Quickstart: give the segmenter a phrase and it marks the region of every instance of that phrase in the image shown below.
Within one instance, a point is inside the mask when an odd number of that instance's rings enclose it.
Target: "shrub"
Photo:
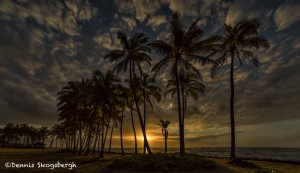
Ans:
[[[244,160],[240,158],[236,158],[234,161],[230,162],[229,163],[236,166],[245,167],[254,168],[258,168],[257,165],[253,164],[255,163],[249,162],[246,160]]]
[[[253,170],[249,173],[280,173],[276,171],[271,169],[255,169],[257,170]]]
[[[170,171],[192,171],[202,169],[211,169],[215,168],[216,164],[215,162],[194,154],[187,154],[181,158],[179,154],[168,154],[156,153],[158,154],[142,155],[132,155],[124,156],[114,161],[108,168],[113,168],[131,171],[137,171],[152,172],[159,171],[163,172]]]

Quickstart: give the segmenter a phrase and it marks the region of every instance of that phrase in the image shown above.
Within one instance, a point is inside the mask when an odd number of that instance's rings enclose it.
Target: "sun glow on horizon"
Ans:
[[[147,140],[149,141],[153,141],[157,138],[155,136],[147,135]],[[144,137],[142,136],[137,136],[137,138],[139,141],[143,141],[144,139]]]

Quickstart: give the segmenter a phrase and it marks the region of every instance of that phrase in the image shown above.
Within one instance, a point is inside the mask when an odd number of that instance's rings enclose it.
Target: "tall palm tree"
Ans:
[[[155,123],[158,124],[162,129],[162,135],[164,136],[165,144],[165,149],[164,153],[168,152],[167,151],[167,146],[168,132],[168,126],[170,125],[170,121],[168,120],[164,121],[162,120],[161,119],[159,123]]]
[[[136,107],[143,135],[148,153],[151,154],[151,150],[148,142],[145,130],[143,121],[138,102],[138,99],[135,86],[133,82],[136,78],[137,74],[136,71],[137,69],[140,74],[142,74],[142,63],[147,62],[150,66],[151,57],[146,53],[151,53],[151,49],[146,45],[148,38],[142,33],[138,33],[133,36],[129,39],[127,37],[124,33],[120,32],[118,32],[118,39],[119,39],[122,46],[123,46],[121,50],[114,50],[105,56],[105,58],[109,58],[111,63],[112,62],[119,61],[119,63],[115,66],[114,71],[119,72],[122,70],[127,71],[129,65],[129,70],[130,88],[133,94]]]
[[[116,107],[115,107],[118,102],[121,102],[117,99],[120,97],[120,91],[123,87],[119,84],[120,80],[114,75],[112,71],[109,71],[105,74],[98,70],[93,73],[93,77],[92,79],[94,84],[93,85],[92,93],[94,96],[94,101],[96,104],[96,108],[97,108],[96,112],[101,116],[101,121],[102,127],[101,131],[102,141],[100,156],[102,157],[105,143],[104,132],[105,121],[106,117],[114,116],[112,115],[117,112],[115,111]]]
[[[182,96],[182,107],[183,109],[182,114],[183,112],[182,121],[184,126],[185,114],[187,106],[187,101],[188,97],[190,97],[196,101],[198,100],[198,95],[204,93],[205,86],[200,82],[195,74],[189,72],[182,69],[181,69],[179,73],[179,84],[180,92]],[[164,97],[166,97],[166,95],[171,94],[172,96],[173,97],[176,93],[177,90],[176,85],[176,81],[173,79],[172,79],[168,81],[167,88],[170,88],[165,92]]]
[[[134,122],[133,111],[137,111],[136,110],[134,107],[134,101],[133,94],[132,94],[130,89],[128,88],[125,89],[127,90],[123,90],[126,92],[126,106],[130,109],[131,121],[132,126],[133,130],[134,140],[135,148],[135,152],[133,153],[137,154],[138,153],[137,148],[137,140],[135,127]],[[125,79],[125,83],[127,83],[130,87],[130,81],[127,79]],[[138,93],[138,98],[140,98],[140,93]],[[139,102],[141,102],[141,99],[139,99]]]
[[[242,66],[242,58],[246,58],[250,59],[255,66],[257,66],[259,62],[256,57],[255,53],[251,51],[254,48],[258,49],[263,48],[269,48],[269,44],[266,39],[258,36],[258,32],[260,25],[259,21],[256,19],[248,19],[238,23],[234,26],[225,24],[225,31],[224,36],[220,37],[221,47],[210,54],[210,57],[217,56],[218,58],[216,61],[219,63],[224,63],[227,58],[230,57],[230,84],[231,88],[230,105],[230,111],[231,133],[231,144],[230,161],[234,162],[236,158],[235,151],[235,131],[234,110],[234,95],[235,97],[234,88],[234,60],[237,59]],[[216,65],[214,69],[219,68]]]
[[[79,84],[80,86],[79,82],[70,81],[69,83],[68,81],[68,85],[63,87],[62,90],[57,93],[58,96],[57,99],[59,101],[57,105],[59,114],[59,120],[64,120],[69,123],[73,130],[73,132],[74,144],[76,141],[76,129],[77,123],[76,125],[77,117],[77,108],[79,103],[78,102]],[[74,148],[74,154],[75,152],[75,146]]]
[[[199,20],[197,20],[186,30],[183,20],[179,17],[178,13],[174,13],[170,22],[170,35],[166,42],[161,40],[157,40],[150,44],[151,47],[156,50],[158,54],[164,55],[164,58],[155,65],[151,70],[155,72],[154,77],[155,77],[165,71],[171,71],[171,75],[175,77],[177,91],[176,92],[177,97],[178,117],[179,123],[180,145],[180,155],[183,155],[185,152],[184,139],[184,126],[182,121],[182,117],[181,98],[179,84],[179,69],[184,68],[196,74],[200,78],[200,73],[193,63],[196,62],[200,62],[203,64],[214,63],[214,61],[204,56],[205,54],[210,52],[214,46],[213,44],[217,39],[216,37],[212,37],[204,40],[202,40],[203,32],[197,25]]]
[[[118,122],[121,122],[121,116],[119,114],[115,114],[117,115],[113,117],[114,121],[112,127],[111,126],[111,131],[109,145],[109,154],[111,151],[112,138],[114,130],[114,129],[118,127]]]
[[[159,86],[154,85],[152,85],[156,83],[154,78],[152,78],[147,74],[146,73],[142,73],[141,77],[137,79],[138,90],[140,90],[143,98],[144,112],[144,127],[146,132],[146,102],[147,104],[148,102],[153,110],[153,106],[150,98],[151,96],[155,98],[158,102],[161,100],[161,93],[160,95],[161,90]],[[145,153],[146,148],[145,147],[145,141],[144,144],[144,149],[143,153]]]

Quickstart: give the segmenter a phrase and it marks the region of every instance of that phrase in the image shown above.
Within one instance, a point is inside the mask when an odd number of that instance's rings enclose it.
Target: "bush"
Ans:
[[[258,168],[257,165],[253,164],[255,163],[249,162],[246,160],[244,160],[240,158],[236,158],[236,159],[230,162],[229,163],[233,165],[243,167],[254,168]]]
[[[279,173],[279,172],[269,169],[259,169],[255,170],[253,170],[249,173]]]
[[[114,161],[109,167],[110,168],[120,169],[130,171],[135,171],[152,172],[159,171],[163,172],[170,171],[192,171],[202,169],[212,169],[216,167],[216,163],[201,156],[193,154],[187,154],[181,158],[179,154],[168,154],[156,153],[158,154],[142,155],[132,155],[124,156]]]

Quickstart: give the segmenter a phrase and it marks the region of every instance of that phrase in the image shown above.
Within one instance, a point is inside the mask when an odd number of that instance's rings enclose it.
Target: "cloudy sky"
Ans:
[[[79,80],[90,75],[92,71],[98,69],[106,72],[114,66],[102,58],[111,50],[119,47],[116,33],[120,30],[130,35],[140,31],[145,32],[151,41],[158,39],[164,39],[168,33],[168,24],[171,15],[175,10],[183,16],[186,25],[190,25],[196,18],[201,17],[199,24],[206,36],[223,34],[224,23],[233,24],[243,19],[251,17],[257,17],[261,23],[260,35],[266,38],[270,42],[271,48],[266,51],[257,51],[260,62],[259,68],[245,62],[242,66],[236,66],[235,72],[236,94],[236,116],[237,146],[263,147],[300,147],[300,52],[300,2],[296,0],[254,0],[250,1],[234,0],[132,0],[96,0],[86,1],[74,0],[70,1],[58,0],[53,1],[1,0],[0,6],[0,127],[10,122],[15,123],[26,123],[37,126],[51,126],[57,122],[56,101],[56,94],[69,80]],[[224,146],[229,146],[230,142],[229,130],[229,66],[225,65],[220,71],[215,79],[210,78],[208,66],[198,66],[203,76],[206,89],[205,93],[198,102],[189,100],[185,127],[187,147]],[[171,124],[169,129],[170,139],[170,144],[173,148],[178,146],[178,125],[175,100],[167,98],[158,103],[152,101],[155,106],[154,111],[148,111],[148,132],[151,146],[163,146],[163,140],[160,129],[155,123],[161,119],[170,120]],[[129,147],[133,145],[132,129],[130,127],[129,114],[125,116],[125,146]],[[166,75],[162,75],[159,79],[159,84],[163,89],[168,79]],[[161,58],[153,54],[153,65]],[[116,137],[113,146],[118,146],[119,142]],[[123,80],[125,76],[121,72],[120,76]],[[151,68],[145,67],[146,71]]]

